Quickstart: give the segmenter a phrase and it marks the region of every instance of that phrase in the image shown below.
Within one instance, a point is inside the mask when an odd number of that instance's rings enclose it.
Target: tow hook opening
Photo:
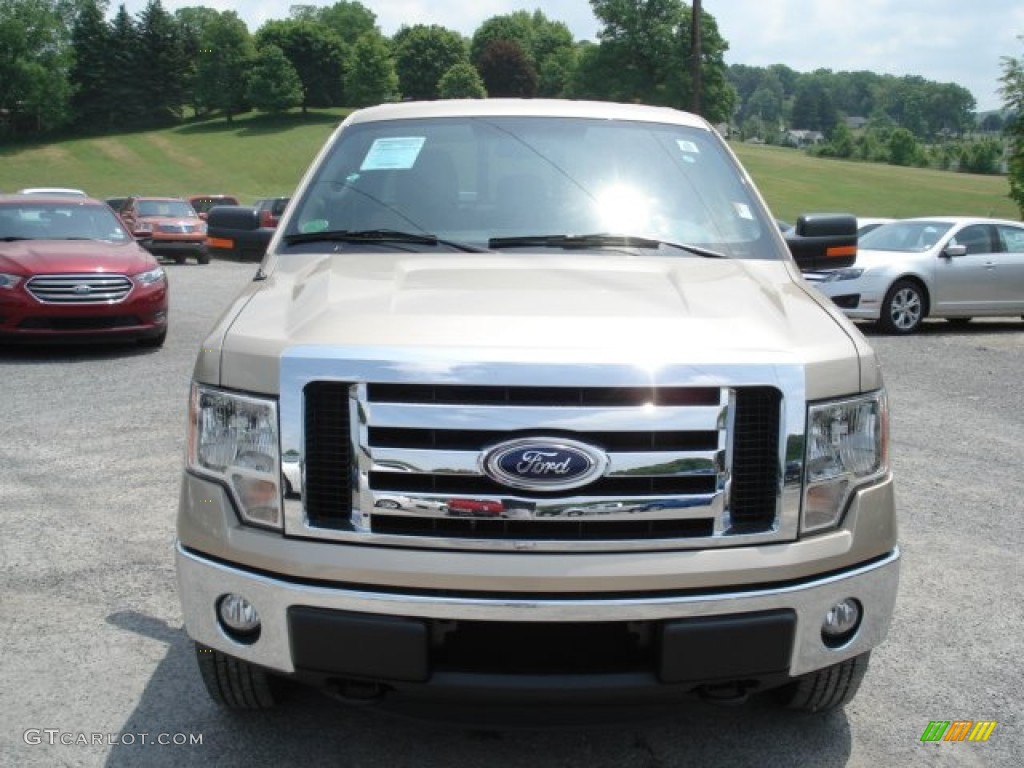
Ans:
[[[697,693],[702,700],[725,706],[738,706],[743,704],[750,698],[752,691],[755,687],[754,683],[732,682],[731,683],[712,685],[704,685],[698,688]]]
[[[326,689],[329,695],[351,704],[371,704],[380,700],[385,696],[389,689],[380,683],[359,680],[332,678],[326,683]]]

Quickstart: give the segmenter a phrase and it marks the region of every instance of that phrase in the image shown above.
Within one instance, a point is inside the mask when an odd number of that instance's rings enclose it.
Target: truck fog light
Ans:
[[[261,619],[254,605],[245,598],[232,592],[223,596],[218,600],[217,609],[220,622],[225,631],[233,638],[242,642],[253,642],[258,638],[261,626]]]
[[[860,603],[856,599],[848,598],[833,605],[826,614],[822,627],[822,639],[825,645],[832,648],[842,646],[850,640],[858,629],[862,615]]]

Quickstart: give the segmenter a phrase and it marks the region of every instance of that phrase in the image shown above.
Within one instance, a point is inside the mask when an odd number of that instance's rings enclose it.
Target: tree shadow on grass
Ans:
[[[252,136],[271,135],[313,125],[336,125],[344,119],[345,115],[334,112],[309,111],[305,114],[294,112],[277,115],[244,115],[229,122],[222,117],[213,119],[205,118],[201,121],[180,126],[174,132],[185,135],[234,134],[240,136]]]

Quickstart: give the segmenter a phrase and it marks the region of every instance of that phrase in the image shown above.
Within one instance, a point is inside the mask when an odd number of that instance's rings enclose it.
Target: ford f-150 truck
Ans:
[[[225,311],[198,353],[191,390],[187,450],[177,529],[176,565],[185,621],[209,695],[230,709],[271,707],[286,679],[317,685],[340,697],[437,710],[550,712],[576,707],[665,706],[689,694],[733,702],[767,691],[790,708],[825,711],[851,701],[894,612],[900,555],[889,457],[887,397],[875,354],[852,324],[801,279],[797,258],[848,264],[856,245],[852,216],[812,215],[801,219],[792,253],[751,180],[714,129],[699,117],[666,108],[541,100],[482,100],[382,105],[354,113],[340,125],[305,174],[253,280]]]

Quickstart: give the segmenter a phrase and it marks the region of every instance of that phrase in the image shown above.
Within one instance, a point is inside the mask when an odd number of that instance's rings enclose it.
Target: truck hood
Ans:
[[[480,358],[492,361],[535,359],[542,361],[677,363],[709,365],[788,364],[822,367],[824,388],[849,393],[851,381],[860,381],[859,333],[824,299],[812,293],[786,262],[596,255],[364,254],[289,256],[273,262],[271,274],[230,310],[223,323],[222,385],[252,391],[277,392],[279,356],[289,347],[311,345],[352,348],[427,348],[441,360],[453,350],[479,349]]]

